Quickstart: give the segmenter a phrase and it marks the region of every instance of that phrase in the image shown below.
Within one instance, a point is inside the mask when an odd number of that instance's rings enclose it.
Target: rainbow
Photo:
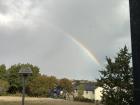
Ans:
[[[87,54],[87,56],[91,58],[97,65],[101,65],[100,64],[98,60],[95,55],[96,54],[91,53],[81,42],[77,40],[73,37],[69,35],[68,37],[77,45]]]
[[[96,57],[95,54],[91,53],[80,41],[76,40],[76,38],[74,38],[71,34],[67,33],[63,30],[57,27],[56,28],[56,24],[55,26],[52,24],[50,24],[51,26],[61,33],[62,33],[71,40],[85,52],[90,59],[91,57],[92,61],[94,61],[99,67],[100,65],[100,63]]]

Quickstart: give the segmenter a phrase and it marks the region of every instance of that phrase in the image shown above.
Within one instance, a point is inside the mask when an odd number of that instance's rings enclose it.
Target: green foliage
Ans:
[[[50,76],[41,75],[43,76],[39,76],[35,78],[28,84],[29,90],[28,94],[31,96],[47,96],[48,94],[49,89],[53,89],[57,84],[57,79],[53,76],[48,77]]]
[[[8,81],[10,85],[9,90],[10,93],[16,93],[17,90],[18,92],[18,88],[21,87],[21,83],[19,74],[18,73],[20,68],[21,68],[19,64],[18,65],[14,65],[10,67],[7,71],[8,75]]]
[[[59,81],[59,86],[63,88],[65,91],[70,92],[72,91],[72,82],[68,79],[64,78]]]
[[[82,97],[75,97],[74,100],[75,101],[85,102],[89,102],[94,103],[96,101],[94,100],[89,99]]]
[[[5,80],[6,78],[6,67],[3,63],[1,66],[0,64],[0,79]]]
[[[126,46],[122,49],[120,49],[120,51],[114,59],[113,59],[106,57],[107,62],[107,66],[106,64],[105,69],[100,71],[101,77],[101,78],[97,80],[98,82],[98,84],[96,85],[103,87],[103,95],[102,100],[104,104],[105,105],[133,105],[133,80],[132,71],[132,67],[130,67],[131,55],[128,51],[127,47]]]
[[[39,68],[38,67],[31,64],[19,64],[21,63],[13,65],[10,68],[6,69],[6,66],[4,64],[0,65],[0,93],[8,92],[9,93],[13,95],[14,93],[14,95],[18,93],[19,94],[21,94],[22,90],[22,79],[20,74],[19,76],[19,70],[23,67],[30,67],[33,73],[33,74],[26,79],[26,85],[25,83],[26,89],[26,94],[30,96],[48,96],[48,92],[49,94],[53,94],[53,89],[59,86],[65,90],[63,91],[70,92],[72,91],[72,82],[69,80],[65,78],[60,80],[59,83],[56,77],[52,76],[41,75],[39,72]]]
[[[55,76],[49,76],[47,77],[48,81],[47,79],[48,88],[51,90],[55,88],[58,84],[58,81]]]
[[[0,95],[2,95],[7,92],[7,91],[9,87],[9,83],[7,81],[3,80],[0,79]]]
[[[35,78],[29,83],[29,91],[30,89],[29,95],[36,96],[41,96],[43,94],[47,94],[48,87],[47,84],[48,86],[47,81],[47,77],[45,76],[39,76]]]
[[[77,89],[78,93],[78,97],[82,97],[84,90],[84,84],[79,84],[81,85],[78,85]]]
[[[32,76],[30,76],[28,82],[29,82],[37,76],[39,75],[39,68],[36,66],[34,66],[30,64],[16,64],[14,65],[13,65],[7,70],[7,74],[8,78],[7,78],[10,85],[9,90],[10,93],[13,93],[20,92],[22,88],[21,77],[19,74],[19,70],[23,67],[25,66],[30,67],[33,72]]]

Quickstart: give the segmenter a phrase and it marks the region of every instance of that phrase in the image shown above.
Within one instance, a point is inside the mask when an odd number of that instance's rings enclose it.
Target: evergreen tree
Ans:
[[[107,64],[103,70],[99,71],[101,75],[100,74],[100,79],[97,80],[97,85],[102,87],[103,89],[103,94],[102,101],[104,105],[133,105],[133,79],[131,63],[131,55],[128,51],[127,47],[125,46],[124,48],[120,49],[119,53],[116,55],[118,56],[113,59],[106,57],[107,63]]]

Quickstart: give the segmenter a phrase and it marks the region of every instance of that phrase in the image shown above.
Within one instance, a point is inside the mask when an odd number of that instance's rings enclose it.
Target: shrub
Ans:
[[[76,97],[75,96],[74,101],[87,102],[92,102],[92,103],[96,101],[94,100],[89,99],[82,97]]]

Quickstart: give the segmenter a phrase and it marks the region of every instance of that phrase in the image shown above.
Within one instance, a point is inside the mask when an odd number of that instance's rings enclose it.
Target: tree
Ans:
[[[7,81],[3,80],[0,79],[0,95],[1,95],[7,92],[7,91],[9,87],[9,83]]]
[[[21,76],[19,74],[19,70],[23,67],[25,66],[30,67],[33,73],[32,76],[29,77],[28,82],[29,82],[39,75],[39,68],[36,66],[31,65],[33,64],[19,64],[21,63],[13,65],[7,70],[8,81],[10,85],[8,92],[11,93],[13,93],[20,92],[22,88]]]
[[[128,51],[127,47],[125,46],[124,48],[120,49],[119,53],[116,55],[118,56],[113,59],[106,57],[107,63],[107,64],[104,69],[100,71],[101,77],[100,75],[100,79],[97,80],[97,85],[102,87],[103,89],[103,94],[102,101],[104,104],[105,105],[133,105],[133,82],[132,67],[130,66],[131,64],[131,55]]]
[[[5,80],[6,80],[6,67],[3,63],[1,66],[0,64],[0,79]]]
[[[59,81],[59,86],[68,92],[71,92],[72,90],[72,82],[68,79],[64,78]]]
[[[48,96],[49,89],[50,90],[51,90],[55,88],[57,84],[57,80],[56,77],[52,76],[49,76],[41,75],[37,77],[32,80],[28,85],[29,91],[28,89],[28,94],[31,96]]]
[[[8,77],[8,81],[10,85],[8,92],[12,93],[16,93],[17,92],[19,87],[23,87],[20,85],[22,85],[20,81],[20,77],[18,73],[21,66],[20,65],[20,64],[16,65],[12,65],[7,71]]]
[[[84,88],[84,84],[80,84],[80,86],[79,84],[77,88],[78,92],[78,97],[82,97],[83,96]]]
[[[29,90],[28,94],[31,96],[43,96],[45,93],[47,96],[48,88],[48,82],[47,84],[48,78],[45,76],[39,76],[35,78],[28,84]]]
[[[50,90],[54,89],[58,84],[58,81],[55,76],[48,76],[47,79],[48,79],[47,83]]]

